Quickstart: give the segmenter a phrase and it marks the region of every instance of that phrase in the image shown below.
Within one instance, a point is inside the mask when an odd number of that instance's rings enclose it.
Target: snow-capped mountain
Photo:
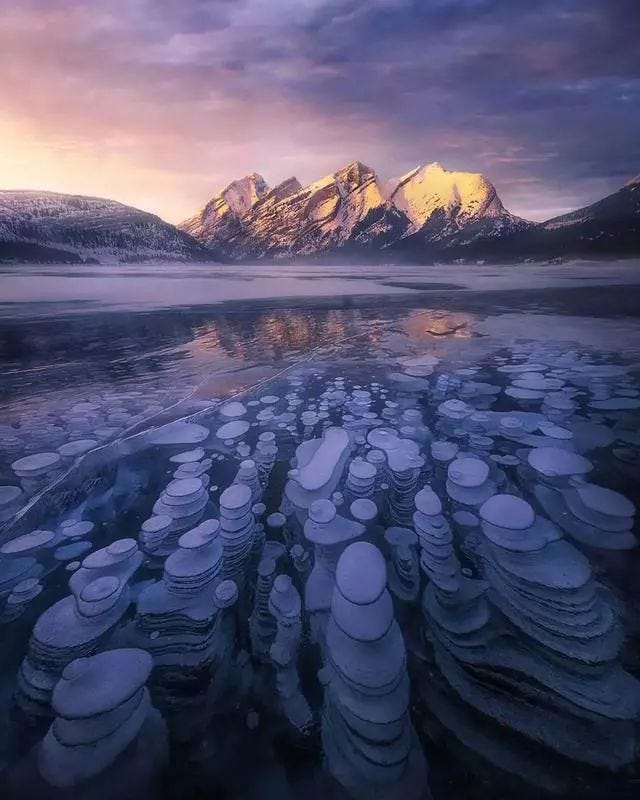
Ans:
[[[242,219],[269,190],[264,178],[256,172],[231,183],[209,201],[201,211],[179,225],[180,229],[194,237],[203,244],[210,247],[222,246],[223,248],[240,233]]]
[[[244,215],[235,211],[218,212],[226,190],[212,199],[199,214],[178,226],[203,242],[220,246],[228,256],[235,259],[306,256],[350,245],[380,247],[399,238],[409,227],[408,217],[383,196],[377,177],[371,168],[355,161],[303,188],[296,178],[290,178],[269,191],[261,178],[256,198]],[[250,185],[256,176],[249,176],[234,184]]]
[[[394,249],[409,259],[420,259],[431,256],[446,259],[452,251],[471,246],[478,239],[500,239],[530,227],[531,223],[508,212],[502,203],[493,184],[482,174],[446,170],[438,161],[417,168],[398,179],[388,182],[386,189],[387,194],[394,204],[405,212],[411,220],[411,228]]]
[[[480,174],[447,171],[438,163],[418,167],[401,177],[382,185],[373,169],[355,161],[303,188],[294,177],[269,190],[260,175],[253,174],[233,183],[210,201],[200,213],[178,226],[205,244],[219,247],[226,256],[236,260],[297,257],[344,250],[390,253],[418,248],[442,249],[464,237],[470,240],[478,234],[501,233],[529,225],[506,211],[491,183]],[[235,208],[229,201],[228,196],[231,187],[242,187],[243,204]]]
[[[495,220],[512,216],[504,208],[493,185],[480,173],[455,172],[444,169],[440,163],[434,162],[429,164],[417,167],[399,178],[389,181],[385,186],[385,194],[397,208],[405,212],[411,221],[412,233],[418,231],[435,215],[440,214],[457,229],[480,218],[488,218]]]
[[[78,262],[88,260],[101,262],[140,261],[155,259],[178,261],[213,260],[213,254],[194,238],[154,215],[112,200],[42,191],[0,191],[0,259],[7,260]]]

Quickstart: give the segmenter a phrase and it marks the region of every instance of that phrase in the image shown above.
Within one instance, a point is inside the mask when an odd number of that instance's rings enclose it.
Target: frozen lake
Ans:
[[[261,301],[282,298],[314,298],[367,295],[399,296],[410,290],[495,290],[630,284],[638,281],[638,261],[628,260],[609,263],[593,262],[500,265],[368,266],[283,265],[279,266],[147,265],[119,265],[78,267],[38,265],[0,266],[0,307],[5,315],[25,314],[32,316],[36,307],[46,314],[81,312],[100,308],[104,310],[136,310],[208,305],[232,301]]]
[[[0,271],[0,625],[4,644],[0,670],[0,778],[10,798],[135,796],[182,800],[204,796],[256,799],[387,798],[448,800],[571,797],[630,800],[637,796],[640,704],[640,610],[637,508],[640,494],[640,263],[599,263],[401,267],[15,266]],[[86,777],[82,742],[100,742],[104,760]],[[113,657],[132,678],[108,682]],[[105,688],[98,710],[85,686]],[[90,658],[68,672],[64,668],[78,656]]]

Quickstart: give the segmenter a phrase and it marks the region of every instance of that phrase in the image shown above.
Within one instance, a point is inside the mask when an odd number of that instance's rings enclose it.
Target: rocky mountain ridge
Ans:
[[[373,169],[356,161],[304,187],[293,177],[269,191],[263,178],[255,173],[229,185],[217,195],[197,214],[179,226],[206,246],[217,248],[230,260],[304,257],[327,252],[346,251],[392,251],[398,244],[400,251],[408,246],[405,241],[416,237],[415,244],[449,246],[463,237],[474,239],[477,234],[503,233],[525,228],[531,224],[509,213],[504,207],[491,183],[481,174],[448,171],[437,162],[419,167],[400,177],[383,185]],[[226,199],[239,186],[244,187],[243,198],[250,198],[238,208],[231,207]]]

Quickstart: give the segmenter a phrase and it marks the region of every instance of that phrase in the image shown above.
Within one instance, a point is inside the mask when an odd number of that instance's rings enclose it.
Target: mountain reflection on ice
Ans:
[[[81,439],[103,444],[156,417],[165,409],[178,406],[181,414],[196,410],[202,401],[245,389],[311,353],[316,357],[340,351],[340,358],[380,356],[391,337],[422,340],[450,336],[467,336],[471,316],[421,308],[406,316],[404,309],[365,308],[271,309],[250,313],[225,311],[216,313],[164,311],[146,315],[110,314],[6,322],[0,357],[5,366],[4,381],[3,424],[0,428],[0,461],[8,465],[25,456],[56,450],[71,440]],[[43,486],[51,475],[42,469],[35,484]],[[71,463],[63,459],[52,467],[53,472]]]
[[[79,369],[42,370],[55,387],[50,399],[39,382],[37,356],[28,383],[15,379],[11,409],[20,426],[1,431],[5,455],[14,446],[13,473],[3,471],[0,575],[3,639],[0,743],[5,796],[20,798],[409,798],[614,797],[637,797],[640,696],[637,504],[640,494],[640,391],[638,361],[547,338],[495,343],[485,322],[485,339],[476,338],[477,314],[424,308],[408,313],[377,308],[257,314],[250,321],[231,314],[205,320],[186,315],[141,354],[131,337],[155,335],[151,328],[123,334],[114,318],[109,352],[95,365],[89,328],[78,344],[79,360],[97,370],[67,389],[63,383]],[[42,410],[32,425],[19,408],[34,390]],[[175,402],[168,425],[151,426],[148,419]],[[113,364],[123,364],[124,380],[108,381]]]

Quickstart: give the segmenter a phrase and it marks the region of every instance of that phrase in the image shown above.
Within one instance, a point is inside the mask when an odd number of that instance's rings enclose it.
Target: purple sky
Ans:
[[[227,182],[255,170],[273,184],[295,174],[304,184],[356,158],[374,167],[383,179],[436,159],[449,169],[480,171],[493,181],[508,209],[523,216],[539,220],[597,199],[640,172],[640,0],[99,0],[0,0],[0,187],[49,189],[107,196],[151,210],[175,222],[192,213]]]

